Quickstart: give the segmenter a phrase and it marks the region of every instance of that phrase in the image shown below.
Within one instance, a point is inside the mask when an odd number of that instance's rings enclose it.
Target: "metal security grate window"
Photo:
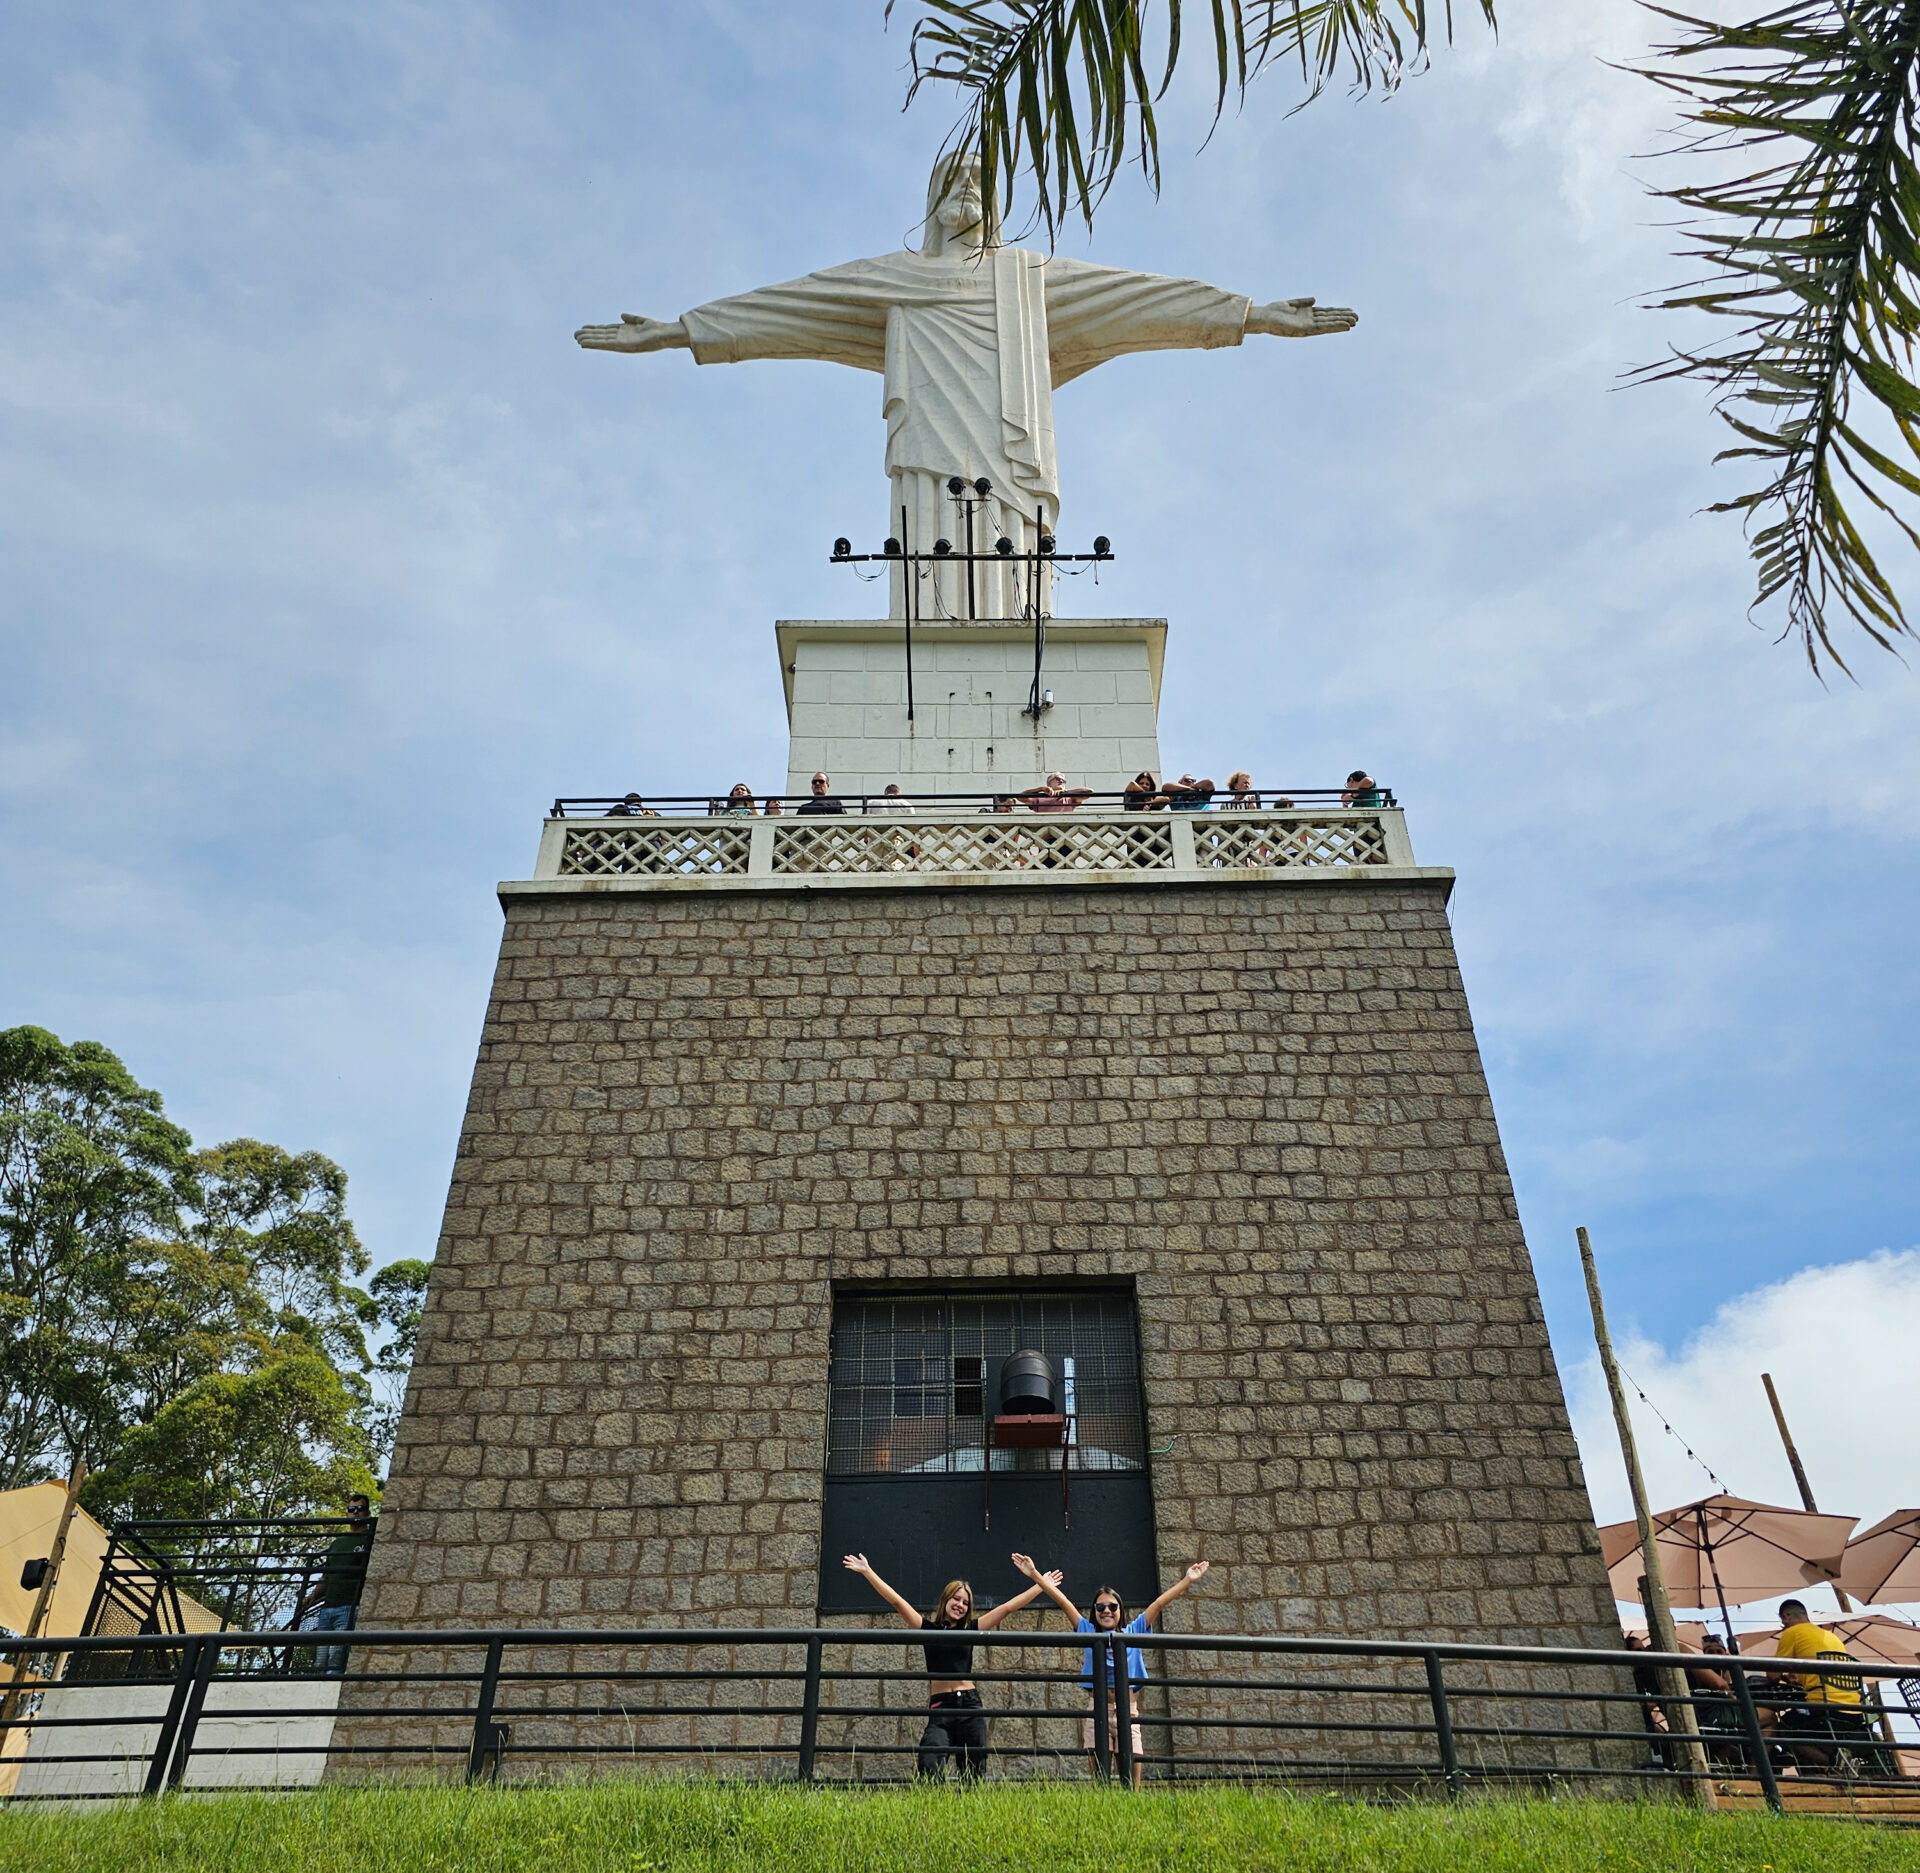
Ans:
[[[968,1292],[951,1296],[845,1297],[837,1302],[831,1336],[828,1476],[929,1475],[983,1470],[987,1414],[996,1402],[986,1396],[990,1363],[1026,1347],[1048,1353],[1061,1371],[1072,1432],[1072,1467],[1078,1471],[1142,1471],[1146,1457],[1134,1303],[1127,1294],[1084,1292]],[[1015,1468],[1024,1452],[996,1451],[994,1468]]]

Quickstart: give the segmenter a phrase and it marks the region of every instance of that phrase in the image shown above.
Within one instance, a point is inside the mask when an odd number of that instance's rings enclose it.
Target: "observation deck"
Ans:
[[[898,891],[931,887],[1038,888],[1197,883],[1249,885],[1453,883],[1453,870],[1416,863],[1401,809],[1388,790],[1376,790],[1377,805],[1347,804],[1336,789],[1260,795],[1255,805],[1129,810],[1118,795],[1094,795],[1072,810],[1036,809],[1012,796],[840,795],[843,812],[805,812],[806,799],[784,797],[778,814],[727,812],[719,799],[664,799],[641,811],[609,798],[556,800],[544,828],[532,879],[501,883],[501,897],[674,892]]]

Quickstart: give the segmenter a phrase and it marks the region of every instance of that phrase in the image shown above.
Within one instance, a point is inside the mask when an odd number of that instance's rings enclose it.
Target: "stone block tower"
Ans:
[[[987,1599],[1012,1591],[1011,1547],[1141,1599],[1197,1554],[1214,1570],[1177,1616],[1193,1628],[1598,1645],[1613,1634],[1609,1593],[1445,916],[1452,872],[1418,864],[1392,799],[1128,813],[1112,795],[1152,749],[1162,623],[1132,620],[1054,626],[1061,738],[998,695],[1032,655],[1032,628],[952,625],[921,653],[922,710],[905,731],[898,626],[787,624],[778,629],[800,779],[829,754],[844,815],[568,815],[547,821],[534,876],[500,886],[506,925],[362,1620],[369,1625],[794,1625],[875,1608],[838,1556],[859,1547],[909,1595],[966,1572]],[[999,1359],[1034,1345],[1064,1372],[1074,1432],[1064,1503],[1056,1453],[986,1452]],[[993,811],[993,793],[1033,784],[1066,742],[1087,762],[1072,777],[1111,796],[1061,813]],[[898,776],[920,800],[912,817],[862,813],[855,795]]]
[[[920,244],[658,318],[581,328],[588,349],[641,354],[686,347],[699,365],[810,357],[881,375],[886,426],[888,619],[779,625],[792,795],[824,770],[844,812],[555,812],[530,877],[500,885],[506,925],[362,1615],[373,1627],[790,1628],[877,1610],[840,1555],[855,1548],[920,1604],[960,1573],[989,1601],[1015,1589],[1010,1549],[1138,1603],[1197,1555],[1214,1568],[1173,1617],[1195,1629],[1599,1645],[1615,1639],[1610,1597],[1446,920],[1452,873],[1418,864],[1393,797],[1371,790],[1127,808],[1119,791],[1157,760],[1163,621],[1050,618],[1059,507],[1052,390],[1124,353],[1342,334],[1354,313],[1004,247],[967,163],[938,165]],[[1022,1350],[1046,1356],[1065,1448],[996,1448],[1003,1365]],[[1058,768],[1097,797],[1035,806],[1012,798]]]

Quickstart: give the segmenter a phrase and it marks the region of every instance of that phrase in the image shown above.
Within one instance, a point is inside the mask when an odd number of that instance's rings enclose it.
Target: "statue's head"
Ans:
[[[930,177],[920,253],[927,256],[972,250],[997,244],[998,232],[990,209],[983,200],[979,159],[971,153],[963,152],[939,158]]]

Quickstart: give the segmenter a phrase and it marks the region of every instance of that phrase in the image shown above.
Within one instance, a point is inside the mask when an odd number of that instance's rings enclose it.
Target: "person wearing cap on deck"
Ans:
[[[1064,772],[1049,773],[1041,786],[1025,790],[1014,797],[1026,803],[1030,810],[1062,812],[1075,810],[1083,801],[1091,797],[1093,790],[1086,788],[1068,789]]]

